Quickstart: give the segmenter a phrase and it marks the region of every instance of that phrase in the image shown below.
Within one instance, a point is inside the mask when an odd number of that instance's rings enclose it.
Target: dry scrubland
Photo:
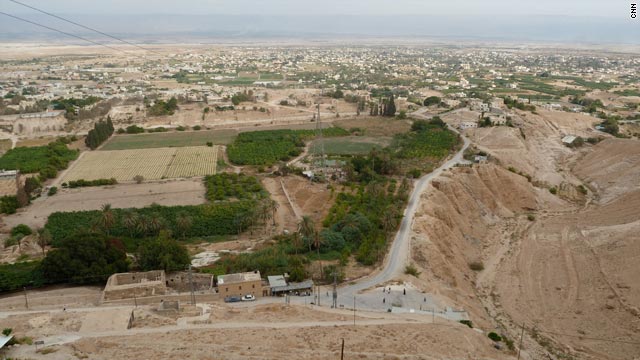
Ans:
[[[215,174],[218,152],[218,147],[204,147],[163,148],[88,152],[83,154],[64,176],[63,182],[82,179],[89,180],[107,178],[114,178],[120,182],[132,181],[135,176],[140,175],[149,180],[201,176]]]

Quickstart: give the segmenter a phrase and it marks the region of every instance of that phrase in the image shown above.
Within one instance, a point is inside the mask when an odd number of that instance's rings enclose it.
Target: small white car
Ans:
[[[246,295],[244,295],[241,300],[244,301],[255,301],[256,299],[254,295],[248,294]]]

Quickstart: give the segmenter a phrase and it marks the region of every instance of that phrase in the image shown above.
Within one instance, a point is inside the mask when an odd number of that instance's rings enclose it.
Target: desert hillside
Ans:
[[[414,223],[413,260],[422,271],[420,280],[425,288],[470,311],[479,327],[493,328],[512,338],[519,337],[518,330],[524,323],[526,330],[525,342],[530,356],[569,355],[579,359],[629,359],[631,355],[640,353],[640,296],[637,264],[640,257],[640,178],[640,145],[637,141],[612,139],[574,151],[561,145],[559,137],[565,131],[579,132],[582,126],[578,117],[574,122],[556,124],[556,119],[547,116],[533,132],[529,117],[523,126],[524,138],[519,129],[505,127],[474,130],[472,136],[477,145],[494,155],[494,164],[476,165],[472,168],[458,168],[439,178],[423,197],[422,210]],[[588,194],[568,198],[562,188],[574,189],[583,183]],[[516,166],[525,173],[532,175],[533,181],[505,169]],[[562,185],[557,195],[550,194],[549,186]]]

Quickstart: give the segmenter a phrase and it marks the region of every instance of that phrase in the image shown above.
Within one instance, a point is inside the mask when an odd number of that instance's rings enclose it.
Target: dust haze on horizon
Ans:
[[[453,0],[445,2],[430,0],[402,0],[306,1],[283,0],[255,1],[250,0],[224,1],[189,0],[180,2],[164,0],[150,2],[139,0],[119,0],[95,2],[76,0],[47,1],[37,0],[25,0],[21,2],[103,30],[141,41],[166,42],[171,38],[198,41],[209,38],[292,38],[362,36],[379,37],[443,38],[485,40],[638,44],[638,21],[629,18],[628,1],[577,0],[559,1],[546,0],[534,1],[519,1],[499,0],[477,1]],[[0,41],[41,40],[61,39],[61,36],[11,18],[3,18],[0,24]],[[93,36],[92,34],[7,0],[0,0],[0,10],[80,35]]]

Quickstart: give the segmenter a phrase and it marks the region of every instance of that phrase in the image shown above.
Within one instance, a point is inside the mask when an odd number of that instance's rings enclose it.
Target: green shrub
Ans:
[[[502,337],[496,333],[494,332],[490,332],[488,335],[489,338],[495,342],[499,342],[502,341]]]
[[[421,174],[421,170],[416,168],[411,170],[407,173],[408,176],[415,179],[419,178]]]
[[[11,235],[14,236],[19,235],[17,234],[22,234],[22,236],[27,236],[33,234],[32,229],[28,226],[24,224],[19,224],[11,229]]]
[[[69,181],[68,183],[68,187],[71,188],[86,187],[99,186],[114,185],[118,183],[116,179],[114,178],[110,178],[112,179],[106,179],[86,180],[82,179]]]
[[[410,264],[406,266],[404,271],[405,273],[406,274],[414,276],[415,277],[417,277],[421,274],[413,264]]]
[[[17,198],[17,196],[3,196],[1,197],[0,198],[0,213],[7,214],[14,214],[20,206],[19,205]]]
[[[56,194],[57,194],[58,188],[54,186],[53,185],[50,189],[49,187],[48,196],[52,196]]]
[[[22,262],[11,264],[0,264],[0,292],[16,290],[25,287],[35,287],[43,285],[45,281],[41,270],[39,261],[33,261],[29,262]]]
[[[131,125],[127,127],[125,131],[128,134],[135,134],[144,133],[144,128],[140,127],[136,125]]]
[[[535,216],[532,214],[528,214],[527,217],[528,220],[531,221],[535,221]]]
[[[552,194],[556,195],[558,191],[558,190],[555,186],[550,188],[549,187],[549,192]]]
[[[466,325],[470,328],[473,328],[473,324],[471,320],[460,320],[459,322]]]

